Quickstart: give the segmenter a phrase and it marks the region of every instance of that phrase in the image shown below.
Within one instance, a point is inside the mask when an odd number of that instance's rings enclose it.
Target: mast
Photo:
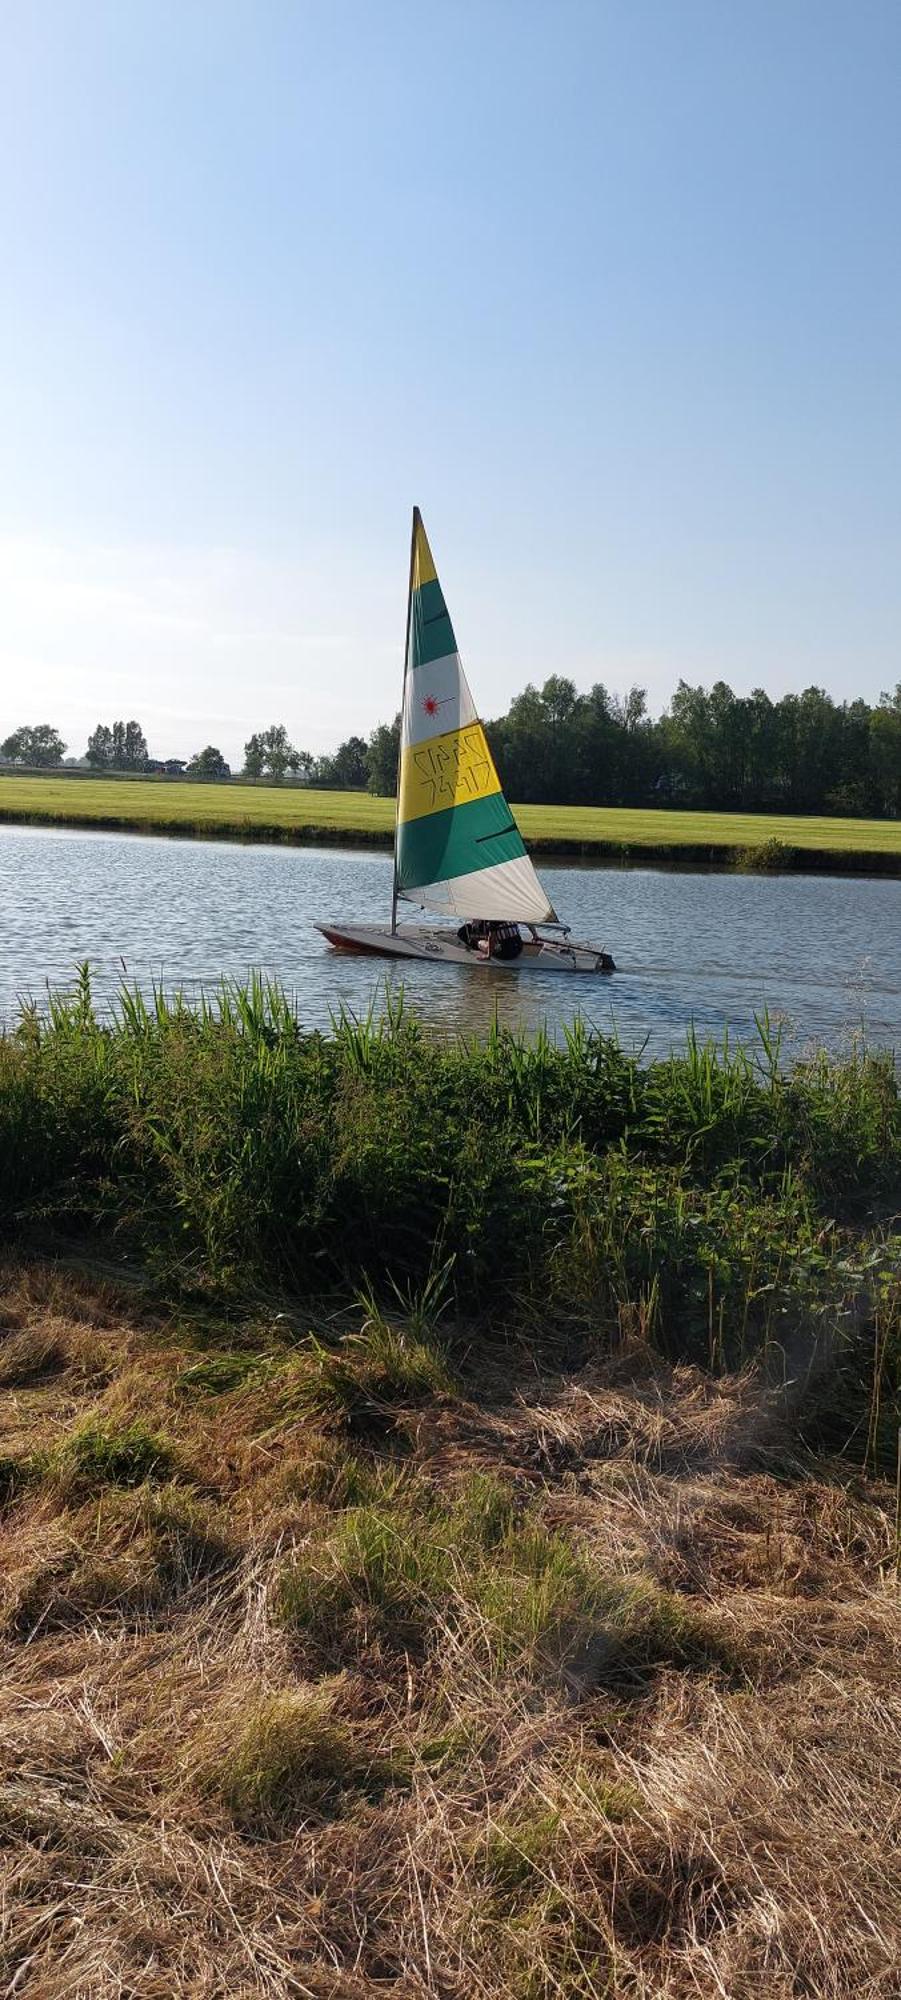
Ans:
[[[397,881],[397,841],[402,763],[406,683],[408,670],[413,581],[416,555],[417,529],[421,517],[418,507],[414,505],[412,520],[403,675],[402,698],[400,718],[395,807],[391,925],[391,936],[396,935],[398,890]]]

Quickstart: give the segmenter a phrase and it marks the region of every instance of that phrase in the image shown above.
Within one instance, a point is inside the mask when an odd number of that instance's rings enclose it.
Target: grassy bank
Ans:
[[[298,788],[131,779],[0,776],[0,822],[81,826],[210,838],[282,840],[294,843],[345,841],[388,847],[393,837],[394,802],[361,793],[311,791]],[[515,808],[527,843],[536,854],[729,865],[739,860],[751,865],[901,874],[901,823],[880,821],[603,808],[523,806]]]
[[[698,1047],[643,1068],[608,1039],[576,1033],[562,1050],[499,1033],[473,1046],[431,1044],[405,1016],[304,1036],[277,989],[231,989],[203,1013],[123,995],[115,1023],[97,1024],[85,980],[72,997],[0,1038],[0,1655],[0,1853],[5,1874],[0,1969],[17,2000],[161,2000],[170,1994],[549,2000],[895,1995],[901,1940],[901,1865],[893,1838],[901,1764],[895,1463],[898,1425],[901,1102],[892,1064],[872,1055],[783,1071],[764,1023],[756,1059]]]

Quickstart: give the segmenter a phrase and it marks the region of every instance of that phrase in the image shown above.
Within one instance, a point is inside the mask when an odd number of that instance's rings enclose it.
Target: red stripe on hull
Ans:
[[[365,955],[388,955],[380,945],[366,943],[360,940],[349,938],[343,934],[329,930],[322,926],[322,935],[337,949]]]

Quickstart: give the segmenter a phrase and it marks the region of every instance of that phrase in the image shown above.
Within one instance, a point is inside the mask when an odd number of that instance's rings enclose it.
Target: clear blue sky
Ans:
[[[430,0],[177,0],[8,0],[0,79],[0,738],[19,721],[55,720],[77,753],[96,719],[137,715],[158,754],[186,754],[211,739],[234,759],[251,729],[284,719],[296,742],[318,751],[392,713],[398,702],[410,505],[421,504],[477,699],[487,715],[553,670],[622,690],[638,680],[656,711],[681,677],[874,697],[901,678],[901,7],[896,0]]]

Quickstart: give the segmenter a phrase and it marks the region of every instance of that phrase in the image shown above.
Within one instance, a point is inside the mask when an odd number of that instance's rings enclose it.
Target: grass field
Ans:
[[[97,1024],[85,977],[75,995],[0,1037],[0,1989],[23,2000],[598,2000],[897,2000],[901,1941],[901,1600],[895,1482],[901,1378],[898,1211],[901,1188],[901,1099],[891,1062],[866,1055],[784,1071],[763,1027],[757,1058],[699,1047],[644,1068],[607,1039],[575,1032],[562,1050],[497,1032],[481,1044],[434,1046],[402,1012],[381,1026],[344,1020],[329,1038],[300,1034],[282,996],[256,982],[198,1013],[124,994],[115,1024]]]
[[[1,776],[0,781],[0,820],[82,825],[207,837],[390,843],[394,822],[394,801],[363,794],[235,784],[195,784],[177,781]],[[537,853],[595,853],[599,857],[723,861],[745,853],[753,866],[754,852],[775,841],[781,846],[763,858],[764,864],[803,868],[821,866],[901,873],[901,823],[867,820],[555,806],[524,806],[515,808],[526,841]]]

